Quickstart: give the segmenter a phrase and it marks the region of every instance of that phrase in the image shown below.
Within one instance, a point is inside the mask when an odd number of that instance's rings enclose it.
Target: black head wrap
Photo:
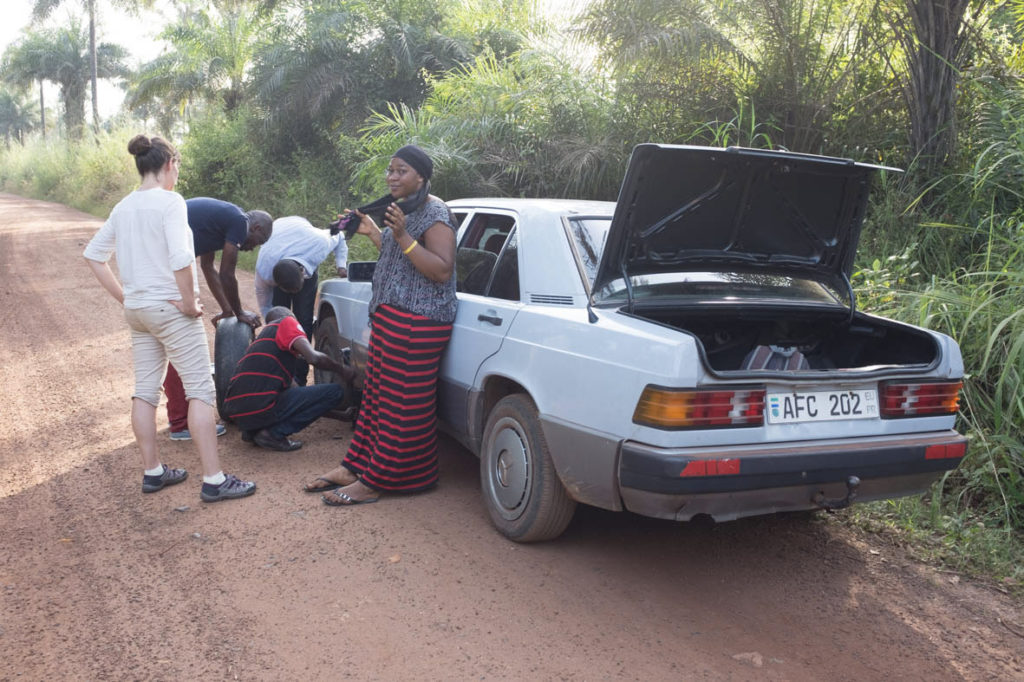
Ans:
[[[429,157],[420,147],[410,144],[402,147],[394,153],[393,157],[401,159],[407,163],[423,177],[427,182],[431,179],[433,168],[433,162]]]

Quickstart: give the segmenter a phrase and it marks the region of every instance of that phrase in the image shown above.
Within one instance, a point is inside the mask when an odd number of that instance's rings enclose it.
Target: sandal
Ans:
[[[332,495],[340,501],[334,501],[329,499],[327,495],[321,495],[322,502],[329,506],[350,506],[364,504],[374,503],[379,500],[379,496],[360,500],[356,500],[346,493],[342,492],[333,492]]]

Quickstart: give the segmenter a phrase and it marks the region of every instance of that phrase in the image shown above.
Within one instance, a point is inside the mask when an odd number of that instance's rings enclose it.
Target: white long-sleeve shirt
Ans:
[[[193,288],[197,296],[199,291],[192,232],[188,225],[186,205],[180,194],[159,188],[133,191],[116,205],[105,223],[89,242],[83,254],[89,260],[105,263],[116,253],[119,273],[124,293],[124,306],[131,310],[182,298],[174,277],[174,272],[192,265]]]
[[[260,247],[255,267],[255,285],[257,302],[263,316],[272,306],[272,292],[275,285],[273,277],[273,269],[280,260],[285,259],[294,260],[302,265],[309,278],[330,253],[334,253],[337,268],[347,268],[348,247],[343,234],[331,235],[327,230],[315,228],[306,218],[298,216],[288,216],[274,220],[272,233],[270,239]]]

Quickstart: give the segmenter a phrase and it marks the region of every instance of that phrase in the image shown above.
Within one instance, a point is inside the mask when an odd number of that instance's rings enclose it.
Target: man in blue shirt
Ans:
[[[347,276],[348,245],[342,234],[331,234],[328,230],[315,228],[305,217],[289,216],[274,220],[272,235],[259,251],[255,267],[255,285],[257,302],[263,315],[274,305],[291,309],[310,340],[313,327],[314,306],[318,283],[318,267],[333,252],[337,277]],[[295,367],[295,380],[301,387],[307,383],[308,363],[298,355]]]
[[[255,328],[262,324],[259,314],[244,310],[240,301],[235,271],[239,251],[249,251],[266,242],[272,234],[273,221],[269,214],[260,210],[244,211],[233,203],[213,198],[199,197],[186,200],[188,222],[193,234],[195,254],[209,289],[222,309],[211,321],[215,325],[221,319],[233,316]],[[175,369],[169,364],[164,383],[171,440],[191,440],[187,427],[187,403],[181,381]],[[222,251],[219,272],[215,262],[216,251]],[[225,431],[225,427],[218,423],[217,432],[221,436]]]
[[[208,286],[221,308],[221,312],[212,319],[214,326],[221,319],[233,316],[255,328],[261,325],[259,314],[243,310],[240,302],[235,271],[239,252],[251,250],[267,241],[272,234],[273,224],[270,214],[256,209],[246,212],[232,203],[207,197],[199,197],[186,200],[189,224],[193,232],[195,251]],[[217,250],[222,250],[219,273],[214,263]]]

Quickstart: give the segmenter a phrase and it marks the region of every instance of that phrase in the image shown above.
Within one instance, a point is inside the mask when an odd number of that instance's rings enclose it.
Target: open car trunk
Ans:
[[[622,313],[670,327],[694,336],[699,340],[707,366],[718,373],[757,369],[784,369],[800,371],[871,371],[885,369],[927,369],[938,360],[939,349],[931,336],[920,330],[894,322],[858,313],[851,319],[847,311],[826,312],[796,308],[780,309],[729,309],[718,312],[703,305],[699,310],[636,310]],[[772,361],[770,367],[764,360],[766,351],[756,352],[768,348],[777,359],[795,351],[806,361],[789,365]]]

